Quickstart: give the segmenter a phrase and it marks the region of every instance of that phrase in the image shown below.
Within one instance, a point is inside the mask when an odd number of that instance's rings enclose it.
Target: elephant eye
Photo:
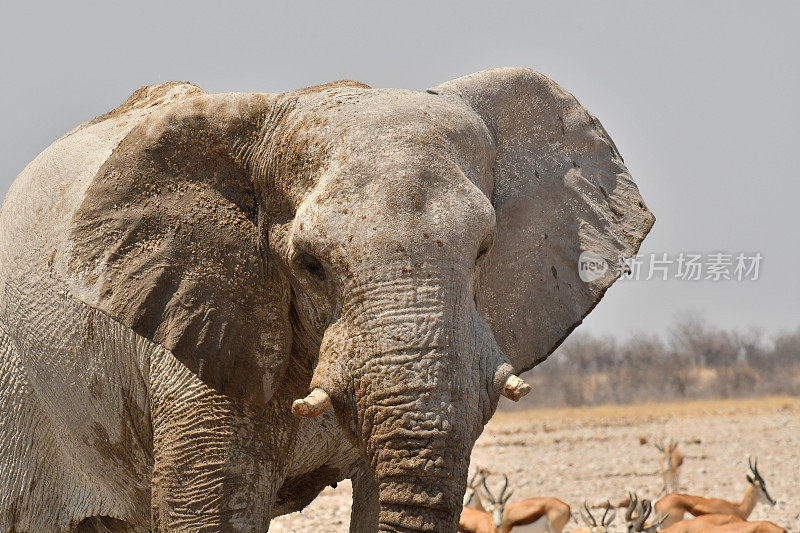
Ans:
[[[476,264],[480,263],[482,259],[484,259],[490,250],[492,246],[493,242],[493,234],[488,234],[482,242],[475,260]]]
[[[311,254],[303,253],[297,259],[298,267],[306,271],[319,281],[323,283],[326,279],[326,274],[324,268],[319,260]]]

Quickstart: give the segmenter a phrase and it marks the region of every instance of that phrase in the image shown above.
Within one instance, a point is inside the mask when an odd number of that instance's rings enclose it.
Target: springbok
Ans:
[[[508,487],[508,478],[506,474],[503,474],[504,479],[504,483],[498,497],[494,496],[486,483],[486,476],[482,480],[482,485],[489,503],[487,512],[490,513],[495,528],[499,530],[503,525],[503,516],[506,505],[513,492],[513,489],[507,492],[506,491]]]
[[[678,444],[675,440],[671,440],[668,444],[664,445],[663,441],[659,441],[653,444],[662,454],[659,459],[659,463],[664,485],[661,492],[667,494],[677,493],[679,489],[678,483],[679,475],[679,469],[683,462],[684,457],[678,448]]]
[[[640,510],[636,518],[628,518],[632,509],[630,505],[626,516],[626,524],[628,533],[656,533],[661,531],[662,524],[669,518],[669,513],[665,516],[646,526],[646,522],[652,510],[652,506],[651,501],[647,499],[643,499],[638,506]],[[633,503],[633,509],[637,505]]]
[[[517,526],[530,525],[533,528],[525,531],[538,532],[561,533],[570,518],[570,506],[566,503],[555,498],[547,497],[529,498],[511,503],[507,503],[514,490],[506,492],[508,484],[508,478],[504,475],[504,485],[498,497],[494,496],[483,479],[483,487],[487,497],[494,526],[500,533],[507,533]]]
[[[583,509],[580,510],[580,515],[587,527],[572,530],[570,533],[607,533],[610,525],[613,521],[616,515],[616,510],[611,511],[611,504],[607,502],[605,511],[599,525],[591,512],[586,502],[584,502],[584,508],[586,512],[585,515]]]
[[[741,501],[737,503],[718,498],[707,498],[699,496],[680,494],[668,494],[657,501],[654,507],[658,516],[670,515],[664,523],[665,528],[669,527],[682,519],[685,513],[689,513],[695,516],[710,514],[732,514],[746,520],[756,505],[760,501],[774,506],[776,502],[768,493],[764,479],[757,470],[757,458],[754,463],[748,457],[748,463],[752,475],[747,475],[748,485]]]
[[[636,531],[635,526],[639,516],[641,516],[641,512],[637,494],[629,492],[627,500],[624,500],[615,506],[618,507],[627,506],[625,514],[625,527],[627,533],[632,533]]]
[[[628,498],[622,502],[619,506],[627,506],[625,517],[625,525],[627,533],[631,533],[643,531],[645,522],[651,510],[651,505],[649,500],[645,499],[639,501],[637,493],[629,493]]]
[[[506,505],[503,515],[503,522],[500,531],[506,533],[516,526],[531,525],[530,531],[556,533],[561,533],[571,516],[570,507],[567,503],[553,497],[539,497],[537,498],[529,498],[514,502]]]
[[[496,531],[492,518],[489,514],[483,511],[464,506],[462,510],[459,521],[458,528],[458,532],[463,533],[495,533]]]
[[[742,521],[740,522],[733,522],[723,525],[714,526],[701,530],[701,533],[786,533],[786,529],[770,521]]]
[[[467,507],[485,512],[480,496],[477,490],[485,479],[489,474],[488,470],[482,467],[478,467],[472,477],[469,479],[463,501],[463,507]]]
[[[662,533],[699,533],[715,526],[723,526],[735,522],[744,522],[744,520],[735,515],[723,514],[706,514],[694,518],[681,520],[669,527],[662,530]]]

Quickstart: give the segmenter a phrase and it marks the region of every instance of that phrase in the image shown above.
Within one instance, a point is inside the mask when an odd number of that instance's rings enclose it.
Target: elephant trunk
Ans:
[[[364,456],[377,483],[380,508],[379,519],[380,531],[457,531],[471,448],[496,404],[496,398],[511,373],[507,360],[496,346],[487,325],[477,316],[467,284],[452,271],[434,271],[417,271],[414,280],[401,275],[361,285],[346,294],[339,320],[326,330],[311,386],[328,394],[340,422],[363,448]],[[313,415],[325,406],[325,393],[313,393],[296,404],[296,413]],[[521,387],[512,383],[514,391]]]
[[[403,532],[423,532],[456,531],[461,507],[453,508],[450,501],[445,499],[442,494],[443,488],[429,480],[379,480],[379,500],[380,504],[379,523],[379,531],[396,533]]]
[[[366,452],[378,484],[380,508],[379,531],[455,531],[461,508],[461,500],[465,487],[469,454],[473,443],[477,418],[464,412],[462,401],[455,392],[453,378],[444,373],[446,354],[430,354],[424,357],[410,355],[400,371],[394,368],[390,374],[401,374],[401,379],[382,387],[375,375],[364,376],[361,381],[370,392],[357,398],[360,422],[365,438]],[[416,365],[429,368],[423,373],[404,374]]]

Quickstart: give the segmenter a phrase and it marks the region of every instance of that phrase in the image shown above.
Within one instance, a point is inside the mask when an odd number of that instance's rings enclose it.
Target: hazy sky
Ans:
[[[679,314],[694,308],[722,327],[760,328],[769,333],[800,325],[800,231],[798,227],[800,116],[799,9],[790,2],[523,2],[311,3],[225,2],[143,2],[80,4],[6,3],[0,25],[2,104],[0,196],[4,196],[12,180],[37,153],[71,128],[118,105],[138,86],[172,80],[190,81],[211,92],[240,91],[277,92],[343,78],[355,79],[377,87],[425,88],[460,75],[497,66],[528,66],[543,72],[570,91],[601,120],[617,144],[657,221],[642,250],[646,253],[715,252],[759,252],[764,256],[758,282],[634,281],[616,284],[583,327],[595,333],[663,332]]]

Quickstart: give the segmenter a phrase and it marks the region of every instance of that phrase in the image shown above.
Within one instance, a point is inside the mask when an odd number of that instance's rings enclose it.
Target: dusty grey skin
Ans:
[[[611,261],[635,253],[653,222],[618,153],[598,122],[568,94],[546,77],[527,69],[494,69],[451,81],[425,92],[375,89],[353,82],[339,82],[282,94],[207,94],[195,86],[177,83],[141,88],[122,107],[81,126],[54,143],[22,172],[7,195],[0,219],[0,531],[91,531],[128,525],[160,531],[264,531],[273,516],[303,508],[327,484],[354,477],[353,531],[455,531],[465,489],[469,454],[507,379],[543,360],[598,302],[617,272],[588,284],[577,279],[576,263],[581,250],[591,250]],[[317,418],[300,420],[292,415],[291,403],[318,387],[333,405]]]

